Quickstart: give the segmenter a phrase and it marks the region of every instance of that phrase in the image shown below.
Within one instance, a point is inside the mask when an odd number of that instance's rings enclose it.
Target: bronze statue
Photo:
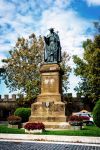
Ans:
[[[44,37],[45,45],[45,46],[44,61],[48,63],[57,63],[61,62],[61,47],[59,37],[57,33],[55,33],[53,28],[51,28],[49,29],[50,33],[50,34],[46,36],[48,37]]]

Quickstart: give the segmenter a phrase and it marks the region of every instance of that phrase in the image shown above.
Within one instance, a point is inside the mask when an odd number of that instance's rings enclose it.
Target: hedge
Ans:
[[[100,100],[98,100],[93,110],[93,119],[96,126],[100,128]]]
[[[29,119],[30,114],[31,116],[31,108],[27,108],[21,107],[22,108],[17,108],[15,112],[14,111],[14,115],[18,116],[22,118],[22,122],[27,122]]]

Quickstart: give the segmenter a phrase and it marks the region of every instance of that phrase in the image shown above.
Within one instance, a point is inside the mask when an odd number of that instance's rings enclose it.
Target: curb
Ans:
[[[78,143],[93,144],[100,144],[100,137],[95,137],[79,136],[60,136],[56,135],[58,136],[52,135],[41,135],[25,134],[0,134],[0,140],[17,140],[32,141],[42,141],[47,142],[45,141],[50,142],[63,142],[74,143]]]

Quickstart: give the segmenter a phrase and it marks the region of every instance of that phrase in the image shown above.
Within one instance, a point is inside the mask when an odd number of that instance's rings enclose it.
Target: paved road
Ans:
[[[20,142],[4,141],[0,141],[0,150],[100,150],[100,147],[98,146],[93,146],[83,145],[67,144],[62,144],[46,143],[30,142]]]

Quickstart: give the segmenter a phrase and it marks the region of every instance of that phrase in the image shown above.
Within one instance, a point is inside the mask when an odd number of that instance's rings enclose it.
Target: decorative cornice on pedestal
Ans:
[[[60,72],[62,75],[64,73],[59,64],[43,64],[40,69],[40,73],[49,72]]]

